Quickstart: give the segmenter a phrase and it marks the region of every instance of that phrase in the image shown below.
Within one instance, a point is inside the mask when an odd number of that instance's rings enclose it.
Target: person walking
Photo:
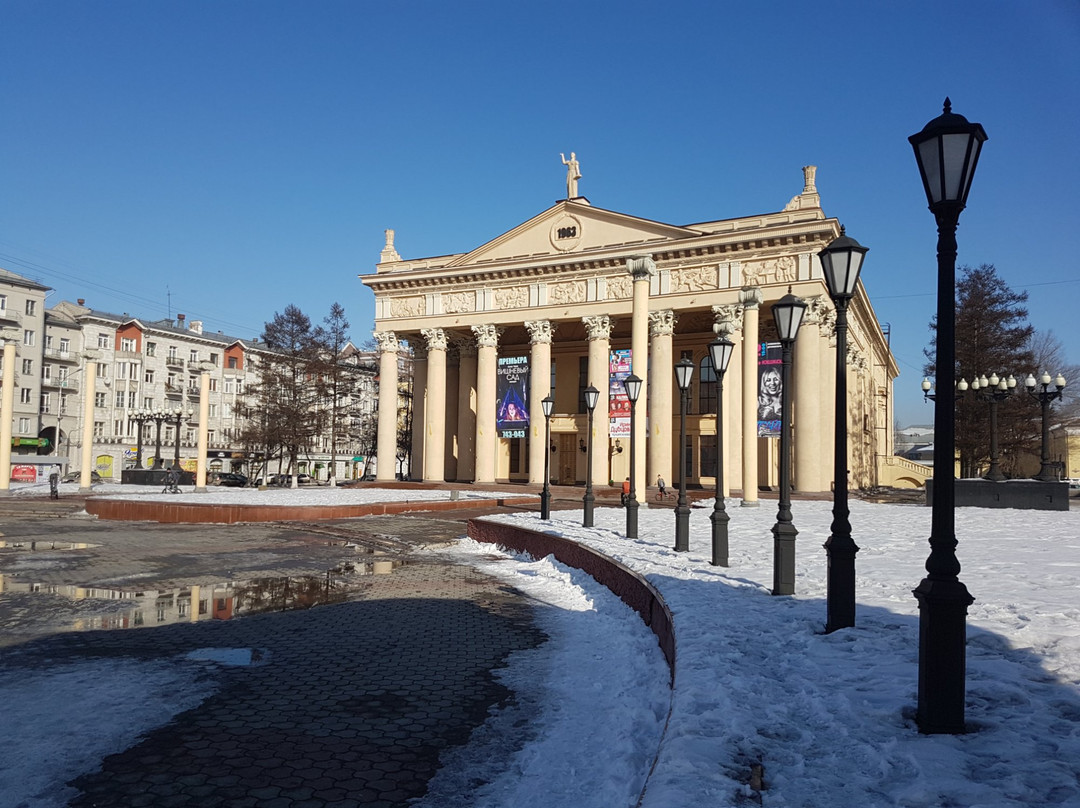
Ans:
[[[661,500],[665,498],[666,494],[666,484],[662,476],[658,475],[657,480],[657,486],[659,490],[658,497]]]

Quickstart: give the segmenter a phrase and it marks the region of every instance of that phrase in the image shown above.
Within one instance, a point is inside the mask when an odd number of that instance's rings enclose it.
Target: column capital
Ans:
[[[478,347],[482,347],[497,348],[499,337],[503,330],[494,324],[472,325],[471,329],[476,336]]]
[[[744,311],[748,309],[757,309],[763,304],[763,295],[759,287],[755,286],[745,286],[740,289],[739,297],[740,303],[743,307]]]
[[[722,304],[711,306],[715,318],[713,327],[714,333],[718,336],[727,336],[742,329],[743,306],[739,304]]]
[[[614,323],[607,314],[582,317],[582,321],[586,328],[587,334],[589,340],[605,340],[609,339]]]
[[[654,337],[661,336],[671,336],[674,331],[674,327],[678,320],[678,315],[671,309],[667,310],[650,311],[648,314],[650,329],[650,336]]]
[[[530,335],[530,344],[551,344],[557,327],[549,320],[539,320],[537,321],[526,321],[524,324]]]
[[[635,282],[640,281],[648,281],[656,272],[656,265],[651,255],[645,254],[632,256],[627,259],[627,270]]]
[[[834,322],[835,314],[831,302],[826,302],[828,299],[823,295],[816,295],[802,298],[807,305],[803,320],[803,324],[816,325],[821,326],[830,324],[830,317]]]
[[[441,328],[436,327],[434,328],[421,329],[421,334],[427,342],[428,351],[446,351],[448,347],[448,339],[447,332]]]
[[[373,332],[373,336],[377,343],[380,352],[389,352],[394,353],[398,352],[399,346],[399,342],[396,333],[392,331],[386,331],[378,332]]]

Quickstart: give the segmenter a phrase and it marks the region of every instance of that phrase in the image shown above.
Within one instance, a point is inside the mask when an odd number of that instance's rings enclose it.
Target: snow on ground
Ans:
[[[967,735],[922,736],[914,723],[918,666],[918,608],[911,591],[924,575],[931,510],[922,506],[851,503],[853,535],[857,544],[857,626],[825,636],[825,551],[831,503],[795,501],[792,511],[797,530],[796,596],[771,596],[774,505],[746,508],[729,499],[731,567],[710,566],[710,502],[691,513],[691,552],[675,554],[673,511],[641,509],[638,540],[625,539],[622,509],[597,508],[595,529],[581,528],[579,511],[555,511],[547,524],[534,513],[494,517],[557,533],[588,544],[636,569],[658,588],[674,613],[679,667],[672,692],[659,648],[634,614],[583,574],[547,560],[514,559],[467,540],[448,550],[511,582],[538,603],[538,616],[553,639],[540,648],[515,654],[498,676],[520,695],[517,704],[493,715],[466,746],[449,752],[422,806],[451,805],[607,808],[635,805],[644,782],[643,808],[760,804],[782,808],[871,808],[875,806],[1080,806],[1080,513],[966,508],[956,513],[960,577],[975,598],[968,617]],[[42,732],[77,697],[86,698],[87,679],[115,689],[116,678],[90,674],[68,692],[58,676],[50,676],[51,699],[35,700],[0,684],[0,700],[20,707],[4,714],[9,730],[0,737],[0,772],[10,765],[8,745]],[[368,489],[329,493],[330,489],[267,491],[277,503],[304,496],[414,497],[421,492]],[[54,781],[49,754],[17,757],[15,776],[40,784]],[[104,736],[138,725],[137,717],[122,713],[98,730]],[[200,495],[200,501],[235,501],[251,492],[228,489]],[[764,790],[750,789],[751,768],[764,767]],[[115,749],[87,746],[81,764]],[[511,757],[503,753],[523,732],[529,741]],[[185,694],[178,694],[173,711],[186,710]]]

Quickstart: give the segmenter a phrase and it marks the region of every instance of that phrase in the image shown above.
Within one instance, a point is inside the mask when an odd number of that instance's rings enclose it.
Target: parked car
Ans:
[[[72,471],[63,476],[62,482],[80,482],[81,472],[76,471]],[[91,470],[91,484],[103,482],[99,472]]]
[[[292,487],[292,475],[282,474],[275,474],[270,476],[265,480],[265,485],[283,487]],[[306,485],[310,484],[314,481],[311,476],[305,473],[297,474],[297,485]],[[263,478],[259,478],[255,484],[260,486],[264,484]]]
[[[225,472],[218,474],[213,484],[226,487],[247,487],[249,480],[244,474]]]

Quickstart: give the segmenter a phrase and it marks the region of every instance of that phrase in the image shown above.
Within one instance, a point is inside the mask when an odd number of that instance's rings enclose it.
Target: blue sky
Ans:
[[[958,234],[961,264],[994,263],[1007,283],[1030,292],[1031,322],[1063,340],[1070,363],[1080,362],[1073,318],[1080,285],[1076,133],[1080,128],[1080,4],[1073,0],[924,2],[608,3],[158,0],[96,2],[6,0],[0,8],[0,110],[0,266],[55,287],[48,303],[81,297],[97,308],[155,318],[184,313],[215,331],[251,337],[290,302],[320,320],[336,300],[345,307],[357,341],[370,336],[374,300],[356,276],[373,272],[387,227],[397,230],[396,248],[406,258],[467,251],[539,213],[565,194],[560,152],[576,151],[582,166],[581,193],[599,206],[678,225],[778,210],[802,188],[801,166],[814,163],[824,209],[870,250],[863,277],[880,320],[889,323],[901,374],[896,383],[898,421],[931,423],[918,386],[935,303],[936,235],[907,138],[940,112],[943,99],[990,134]]]

